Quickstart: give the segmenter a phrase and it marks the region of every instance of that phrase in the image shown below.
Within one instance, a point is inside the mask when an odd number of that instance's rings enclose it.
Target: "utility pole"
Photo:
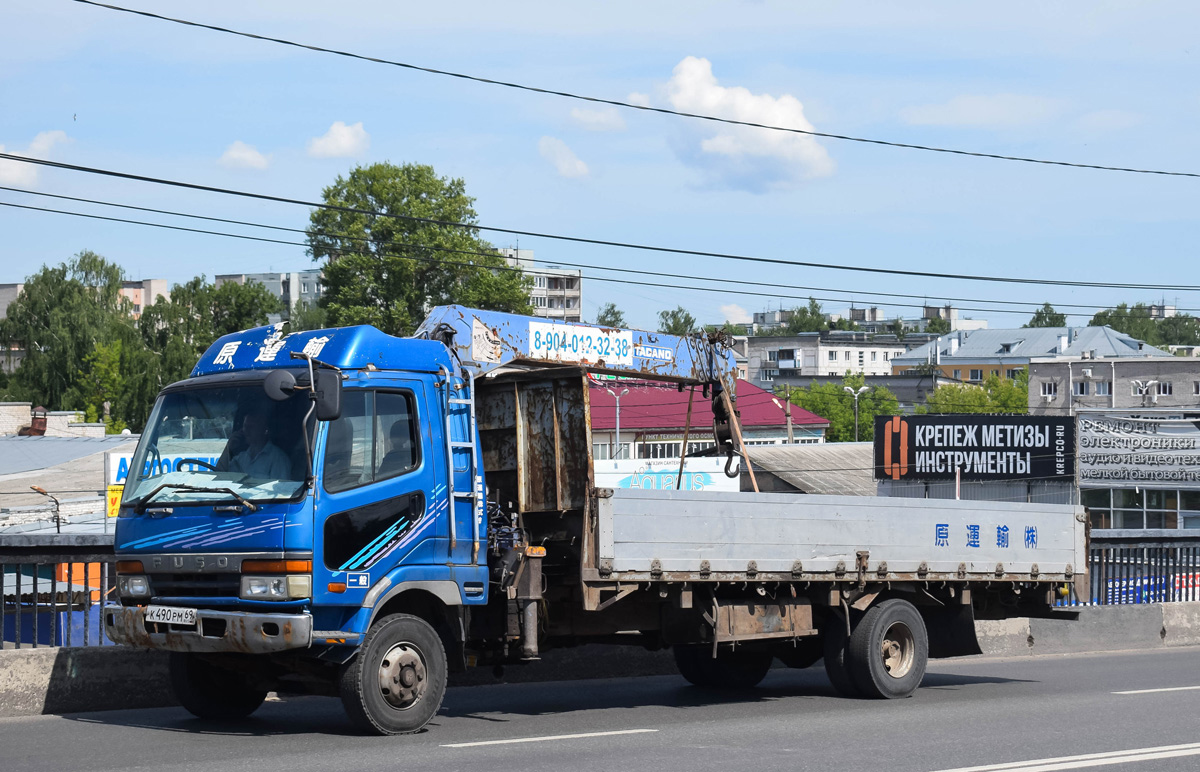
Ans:
[[[794,437],[792,417],[792,404],[790,398],[790,393],[791,387],[789,383],[785,387],[785,412],[787,424],[787,438],[788,444],[794,444]]]

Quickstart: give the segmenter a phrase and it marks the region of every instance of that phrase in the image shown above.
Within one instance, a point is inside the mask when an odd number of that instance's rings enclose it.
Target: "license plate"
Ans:
[[[145,621],[152,622],[195,626],[197,619],[197,610],[193,608],[171,607],[150,605],[145,608],[144,615]]]

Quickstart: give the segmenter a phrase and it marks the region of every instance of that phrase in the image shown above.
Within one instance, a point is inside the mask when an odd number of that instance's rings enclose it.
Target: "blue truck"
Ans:
[[[795,668],[822,661],[839,693],[864,697],[906,697],[920,684],[928,657],[975,653],[974,618],[1048,614],[1065,583],[1085,580],[1086,524],[1082,508],[1068,506],[661,490],[614,490],[594,487],[587,377],[601,373],[655,380],[713,415],[714,452],[741,460],[753,488],[753,465],[737,421],[734,359],[720,336],[673,336],[446,306],[434,308],[411,339],[360,326],[285,334],[280,324],[224,336],[210,345],[188,378],[162,389],[135,452],[116,527],[118,602],[103,608],[106,633],[117,643],[169,651],[171,686],[181,705],[200,718],[238,718],[254,712],[270,690],[340,697],[348,716],[366,733],[394,734],[418,731],[438,712],[450,673],[534,661],[549,648],[600,642],[672,649],[682,676],[702,688],[756,686],[776,658]],[[1040,537],[967,547],[959,535],[1010,529]]]

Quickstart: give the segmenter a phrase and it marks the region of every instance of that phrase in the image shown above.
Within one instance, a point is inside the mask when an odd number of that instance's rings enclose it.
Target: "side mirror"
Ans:
[[[268,374],[263,384],[264,393],[273,401],[284,401],[292,395],[296,386],[296,380],[293,374],[285,370],[274,370]]]
[[[321,369],[316,371],[315,376],[316,410],[316,419],[322,421],[335,421],[341,416],[341,393],[342,389],[341,374],[337,371]]]

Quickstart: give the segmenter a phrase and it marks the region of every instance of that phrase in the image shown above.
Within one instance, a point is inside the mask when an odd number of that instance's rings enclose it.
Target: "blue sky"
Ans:
[[[60,0],[10,2],[0,26],[0,143],[6,152],[309,200],[354,165],[382,161],[431,163],[440,174],[464,178],[484,225],[775,258],[950,273],[1193,285],[1200,180],[1013,164],[732,128],[497,88],[186,28]],[[1200,116],[1199,5],[1180,2],[1005,3],[613,2],[598,4],[464,2],[449,4],[271,2],[182,4],[137,0],[135,8],[444,69],[657,106],[896,141],[1099,164],[1200,172],[1194,129]],[[872,293],[907,293],[986,310],[962,312],[1000,327],[1021,325],[1033,309],[1001,314],[995,300],[1101,307],[1122,301],[1167,302],[1200,310],[1198,294],[995,284],[740,263],[521,238],[538,259],[656,271],[654,287],[585,283],[585,319],[605,302],[616,302],[634,326],[654,326],[656,311],[682,304],[705,323],[818,297],[828,312],[877,303],[894,316],[918,311]],[[19,281],[40,267],[89,248],[122,265],[131,276],[184,281],[195,275],[311,268],[304,250],[0,208],[0,283]],[[307,224],[307,210],[0,162],[0,185],[296,227]],[[771,297],[677,289],[697,276],[769,282]],[[113,215],[111,210],[0,191],[0,200]],[[1070,321],[1084,324],[1093,311],[1080,308]],[[511,237],[494,236],[496,246],[516,246]]]

